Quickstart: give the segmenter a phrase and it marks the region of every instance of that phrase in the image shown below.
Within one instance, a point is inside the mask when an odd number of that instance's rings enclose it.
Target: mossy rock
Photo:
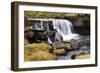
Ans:
[[[57,58],[57,56],[51,53],[49,53],[44,51],[40,51],[34,54],[32,54],[32,59],[35,60],[40,60],[38,61],[43,60],[56,60]]]
[[[66,44],[65,48],[67,49],[65,50],[69,50],[73,49],[71,46],[71,44]]]
[[[78,55],[74,58],[77,59],[89,59],[90,58],[90,54],[80,54],[82,55]]]
[[[57,56],[51,53],[44,51],[39,51],[37,52],[36,52],[30,55],[26,54],[25,55],[25,61],[41,61],[52,60],[56,60],[57,58]]]
[[[34,44],[29,44],[24,46],[25,50],[25,52],[28,52],[32,53],[40,51],[44,51],[49,52],[50,45],[43,43],[32,43]]]
[[[27,26],[29,27],[24,27],[24,31],[26,31],[33,30],[33,26]]]
[[[66,53],[65,49],[63,48],[59,49],[55,49],[53,52],[54,54],[59,55],[65,55]]]
[[[32,61],[32,55],[30,54],[31,55],[27,54],[24,54],[24,61]]]
[[[65,43],[65,50],[67,51],[74,50],[78,48],[78,44],[75,40],[71,40],[69,43]]]

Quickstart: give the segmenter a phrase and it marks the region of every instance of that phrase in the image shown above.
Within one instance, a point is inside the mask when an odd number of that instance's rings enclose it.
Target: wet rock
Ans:
[[[68,50],[72,50],[71,44],[66,44],[66,48],[64,49]]]
[[[61,42],[55,41],[57,42],[55,42],[52,44],[53,48],[58,49],[59,48],[63,48],[65,45]]]
[[[83,46],[79,48],[82,50],[86,50],[90,48],[87,46]]]
[[[83,40],[78,40],[78,46],[90,46],[90,40],[88,39],[89,40],[81,39]]]
[[[32,60],[35,61],[41,61],[44,60],[42,61],[47,60],[56,60],[57,56],[51,53],[49,53],[45,51],[39,51],[37,52],[32,54]]]
[[[71,40],[70,42],[72,49],[77,49],[78,47],[78,42],[75,40]]]

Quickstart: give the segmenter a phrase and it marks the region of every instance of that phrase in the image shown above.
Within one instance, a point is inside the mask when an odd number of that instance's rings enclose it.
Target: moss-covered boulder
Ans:
[[[45,43],[35,43],[26,45],[25,46],[24,48],[26,53],[27,52],[33,53],[39,51],[44,51],[49,52],[50,45],[49,45]]]
[[[32,55],[26,54],[25,55],[25,61],[41,61],[52,60],[56,60],[57,58],[57,56],[51,53],[44,51],[39,51],[37,52],[30,54]]]
[[[38,61],[39,59],[39,61],[44,60],[56,60],[57,58],[57,56],[51,53],[50,53],[43,51],[39,51],[37,52],[32,54],[32,60]]]
[[[65,49],[63,48],[59,49],[55,49],[53,52],[54,54],[59,55],[65,55],[66,53]]]
[[[89,59],[90,58],[90,54],[81,54],[79,55],[78,55],[74,58],[77,59]]]

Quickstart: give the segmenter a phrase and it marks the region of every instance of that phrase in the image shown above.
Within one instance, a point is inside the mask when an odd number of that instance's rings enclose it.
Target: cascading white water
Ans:
[[[61,31],[62,33],[66,35],[71,34],[72,34],[72,32],[71,28],[73,28],[71,23],[66,21],[67,20],[62,20],[58,23],[60,23]]]
[[[72,39],[78,39],[79,37],[79,35],[74,33],[73,32],[73,27],[72,23],[67,20],[61,19],[55,19],[55,23],[54,24],[57,31],[62,37],[63,39],[63,41],[70,41]]]

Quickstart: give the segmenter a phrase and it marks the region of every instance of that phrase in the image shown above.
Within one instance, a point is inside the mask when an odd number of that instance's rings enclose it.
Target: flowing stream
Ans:
[[[71,58],[75,55],[84,54],[90,54],[91,53],[90,50],[90,43],[89,43],[86,42],[91,42],[90,41],[90,37],[88,36],[81,36],[82,39],[80,42],[79,40],[80,43],[82,43],[82,44],[81,45],[78,49],[74,50],[71,51],[66,54],[67,55],[62,56],[58,56],[58,60],[64,60],[73,59]],[[87,41],[85,42],[87,43],[83,43],[82,42],[82,40],[85,41]]]

